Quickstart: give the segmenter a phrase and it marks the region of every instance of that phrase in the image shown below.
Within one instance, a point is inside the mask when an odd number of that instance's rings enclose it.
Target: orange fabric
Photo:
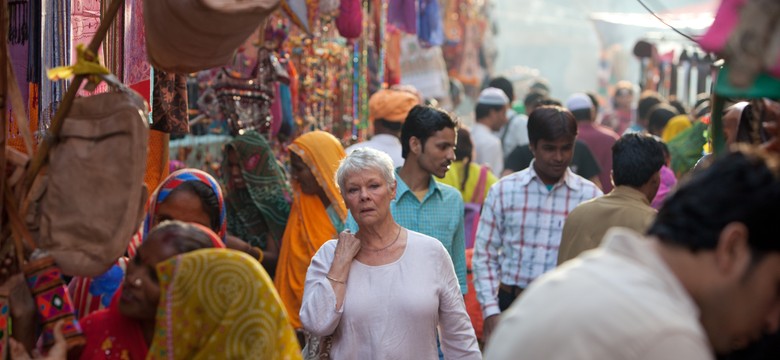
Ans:
[[[312,258],[323,243],[337,237],[336,229],[329,219],[325,206],[317,195],[309,195],[301,193],[299,184],[293,182],[294,199],[283,237],[274,283],[284,304],[293,327],[300,328],[299,312],[301,305],[306,273]],[[330,200],[331,204],[343,222],[348,212],[335,183],[335,174],[340,162],[345,156],[344,149],[338,140],[330,134],[322,131],[313,131],[298,138],[287,148],[300,156],[309,167]]]
[[[484,321],[481,308],[476,296],[476,291],[473,284],[472,259],[474,248],[466,249],[467,274],[468,292],[464,297],[467,312],[470,318],[477,337],[481,342],[483,339],[483,325]]]
[[[146,171],[144,181],[147,187],[147,194],[150,196],[153,191],[158,187],[161,181],[169,175],[168,158],[168,152],[169,134],[154,130],[150,130],[149,135],[148,149]]]
[[[23,153],[27,153],[23,137],[19,134],[18,123],[14,118],[10,109],[10,100],[8,104],[9,107],[6,112],[6,119],[9,119],[6,132],[7,145]],[[24,110],[28,112],[28,117],[29,127],[31,134],[36,134],[38,127],[38,105],[37,103],[38,85],[33,83],[29,83],[29,87],[28,108]],[[37,142],[35,142],[35,135],[33,135],[33,151],[37,151]],[[27,154],[32,157],[33,154]]]
[[[371,96],[368,103],[369,109],[369,118],[372,122],[376,119],[382,119],[388,121],[402,123],[404,122],[410,110],[420,102],[415,94],[403,90],[381,89]]]

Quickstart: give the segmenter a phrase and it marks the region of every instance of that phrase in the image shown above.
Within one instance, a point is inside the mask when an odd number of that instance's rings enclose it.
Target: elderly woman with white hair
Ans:
[[[300,318],[305,329],[316,336],[329,337],[331,359],[438,359],[437,344],[437,328],[443,354],[448,359],[481,359],[476,337],[467,313],[452,263],[446,250],[438,240],[404,228],[395,222],[391,213],[391,203],[395,197],[396,187],[395,175],[390,157],[384,153],[370,148],[356,149],[343,160],[336,174],[336,179],[347,206],[359,226],[358,233],[341,232],[338,239],[326,242],[315,255],[307,272]]]

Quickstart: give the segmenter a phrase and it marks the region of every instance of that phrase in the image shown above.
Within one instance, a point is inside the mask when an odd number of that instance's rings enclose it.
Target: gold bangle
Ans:
[[[329,275],[326,275],[326,278],[331,281],[342,284],[346,284],[346,282],[344,281],[338,280],[334,278]]]
[[[261,262],[264,258],[264,253],[262,249],[258,247],[251,247],[254,249],[258,252],[258,261]]]

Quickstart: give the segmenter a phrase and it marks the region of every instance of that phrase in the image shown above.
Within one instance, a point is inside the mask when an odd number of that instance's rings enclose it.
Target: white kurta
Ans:
[[[324,244],[313,258],[307,274],[300,316],[305,329],[318,336],[333,335],[332,359],[438,359],[435,327],[439,326],[441,347],[446,359],[481,359],[474,330],[468,317],[452,263],[445,249],[437,239],[408,230],[408,239],[404,254],[395,262],[380,266],[369,266],[353,260],[348,278],[345,299],[341,309],[337,311],[335,294],[327,277],[338,241],[332,240]]]

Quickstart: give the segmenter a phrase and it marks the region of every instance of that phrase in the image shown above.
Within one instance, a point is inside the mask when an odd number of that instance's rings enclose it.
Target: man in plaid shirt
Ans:
[[[492,186],[484,203],[476,236],[473,259],[474,284],[484,317],[484,337],[486,344],[491,332],[498,322],[500,312],[508,308],[511,303],[533,280],[556,266],[563,225],[567,215],[581,203],[604,194],[593,183],[577,175],[569,169],[577,133],[577,123],[572,113],[563,108],[555,106],[544,106],[535,110],[529,117],[528,126],[530,146],[535,158],[527,169],[511,174]]]

